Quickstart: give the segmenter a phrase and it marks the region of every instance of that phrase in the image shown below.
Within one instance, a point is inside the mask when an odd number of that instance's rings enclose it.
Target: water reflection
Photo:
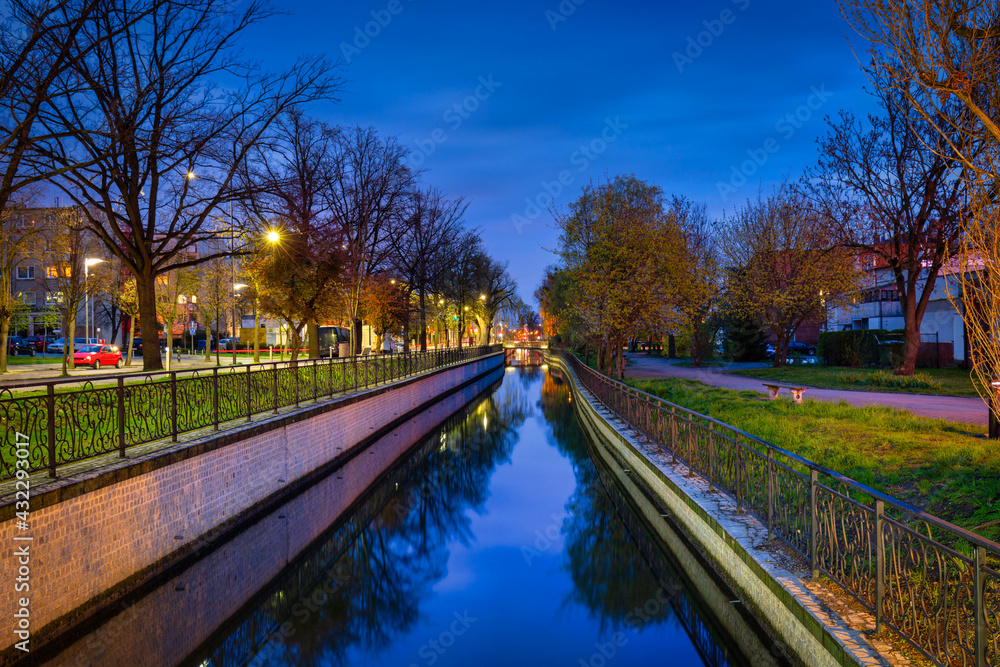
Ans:
[[[473,539],[468,511],[481,512],[488,495],[490,472],[508,459],[517,440],[517,430],[531,411],[523,387],[514,387],[480,400],[446,425],[412,457],[410,465],[387,478],[356,512],[352,520],[321,540],[301,562],[293,566],[271,586],[265,601],[244,610],[235,624],[190,657],[189,664],[238,665],[249,659],[251,665],[280,664],[289,665],[348,664],[351,649],[377,653],[390,645],[393,639],[410,631],[418,619],[421,600],[427,597],[431,585],[445,575],[450,543],[469,544]],[[271,628],[261,642],[259,630],[261,624]]]
[[[321,538],[187,660],[194,665],[460,665],[553,664],[584,665],[661,663],[665,655],[675,664],[740,664],[744,662],[710,621],[660,548],[646,533],[604,466],[596,465],[572,408],[570,390],[557,372],[531,367],[507,370],[502,387],[442,427],[400,467],[390,473],[346,519]]]

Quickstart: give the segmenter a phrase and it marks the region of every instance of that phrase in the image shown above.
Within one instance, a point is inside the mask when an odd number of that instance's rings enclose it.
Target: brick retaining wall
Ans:
[[[115,471],[116,482],[104,485],[90,481],[88,492],[65,493],[65,500],[48,501],[30,513],[30,531],[17,531],[13,518],[0,523],[0,559],[8,588],[0,598],[2,645],[6,650],[15,643],[13,619],[17,597],[12,589],[17,567],[14,535],[31,535],[30,614],[32,635],[107,591],[160,562],[212,530],[271,497],[286,492],[292,484],[350,450],[411,411],[417,410],[455,387],[503,365],[502,353],[339,401],[308,408],[244,428],[248,437],[229,431],[188,444],[186,449],[197,453],[186,457],[175,454],[169,464],[156,466],[147,461],[128,462],[139,474]],[[212,440],[226,441],[223,446],[212,446]]]

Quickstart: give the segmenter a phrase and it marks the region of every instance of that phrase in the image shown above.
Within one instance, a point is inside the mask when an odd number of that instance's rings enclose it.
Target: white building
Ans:
[[[962,316],[949,298],[949,294],[956,296],[961,293],[961,284],[956,272],[957,264],[951,263],[942,268],[936,281],[920,326],[922,347],[921,354],[936,364],[939,358],[941,366],[948,366],[952,361],[961,362],[966,359],[967,342]],[[831,331],[870,329],[900,330],[904,328],[904,320],[895,282],[890,269],[872,269],[867,274],[864,284],[870,285],[860,292],[852,305],[828,309],[827,328]],[[927,279],[923,278],[917,282],[916,295],[920,295]]]

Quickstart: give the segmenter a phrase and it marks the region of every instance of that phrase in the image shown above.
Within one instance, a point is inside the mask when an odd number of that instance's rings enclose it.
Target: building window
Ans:
[[[46,278],[52,279],[63,278],[69,278],[71,274],[70,266],[68,262],[63,262],[57,265],[46,267]]]
[[[18,292],[18,299],[22,304],[34,306],[36,301],[36,295],[34,291],[30,291],[26,292]]]
[[[64,297],[62,292],[46,292],[46,303],[50,305],[57,304],[64,304]]]
[[[16,274],[17,279],[24,280],[30,279],[34,279],[35,275],[35,269],[32,265],[28,267],[17,267]]]

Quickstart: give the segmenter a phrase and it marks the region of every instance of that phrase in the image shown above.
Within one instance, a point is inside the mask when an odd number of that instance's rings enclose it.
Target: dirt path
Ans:
[[[938,396],[898,393],[852,391],[812,388],[804,393],[807,398],[828,401],[845,401],[853,406],[883,405],[901,408],[918,415],[985,427],[989,424],[986,405],[978,398]],[[767,394],[761,380],[730,374],[727,370],[764,367],[760,364],[733,364],[725,367],[693,368],[680,367],[663,358],[638,354],[629,356],[632,363],[627,367],[626,376],[637,379],[674,377],[698,380],[714,386],[735,390],[749,390]]]

